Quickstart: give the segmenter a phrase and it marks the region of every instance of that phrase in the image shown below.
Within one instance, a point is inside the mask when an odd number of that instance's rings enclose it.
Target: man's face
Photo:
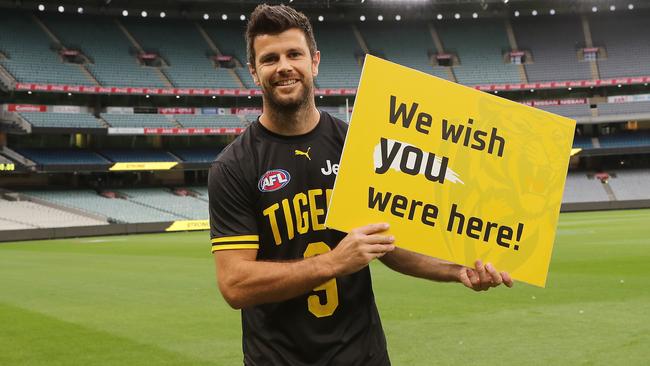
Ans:
[[[306,104],[312,96],[314,78],[317,74],[320,55],[317,51],[312,59],[305,35],[301,29],[293,28],[275,35],[260,35],[255,37],[253,45],[255,52],[255,65],[248,65],[256,85],[260,86],[268,103],[277,109],[286,110],[294,110]]]

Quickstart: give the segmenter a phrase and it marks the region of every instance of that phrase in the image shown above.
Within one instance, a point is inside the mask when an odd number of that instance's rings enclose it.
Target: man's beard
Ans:
[[[295,113],[301,109],[309,107],[309,98],[311,97],[313,88],[313,83],[305,84],[303,84],[302,93],[296,99],[290,100],[283,100],[280,98],[276,98],[273,87],[263,88],[263,93],[267,100],[269,106],[275,113],[286,114],[291,114]]]

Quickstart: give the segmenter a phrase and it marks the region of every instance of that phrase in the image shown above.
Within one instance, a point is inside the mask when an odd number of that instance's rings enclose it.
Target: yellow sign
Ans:
[[[171,169],[176,166],[179,162],[125,162],[121,163],[116,163],[108,170],[113,171],[125,171],[148,170],[167,170]]]
[[[184,220],[182,221],[177,221],[173,222],[170,226],[165,229],[165,231],[180,231],[203,230],[209,230],[210,228],[208,220]]]
[[[389,222],[397,246],[471,267],[477,258],[493,264],[496,268],[510,272],[515,279],[539,286],[545,286],[575,127],[575,121],[450,82],[367,55],[326,221],[328,227],[344,231],[375,222]]]
[[[15,169],[15,164],[11,163],[0,163],[0,171],[14,171]]]

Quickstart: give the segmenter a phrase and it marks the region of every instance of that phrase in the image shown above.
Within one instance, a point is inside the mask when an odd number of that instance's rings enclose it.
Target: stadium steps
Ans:
[[[153,69],[158,76],[165,85],[170,88],[174,88],[175,86],[171,81],[169,77],[165,72],[164,70],[154,67],[153,68]]]
[[[36,229],[40,227],[31,223],[18,220],[7,217],[0,217],[0,226],[8,226],[4,223],[11,223],[9,224],[19,225],[15,228],[23,228],[19,226],[28,226],[26,227],[29,228]],[[2,201],[1,199],[0,202]]]
[[[119,19],[115,18],[114,21],[117,26],[119,29],[125,36],[129,41],[134,48],[139,52],[144,52],[143,48],[142,47],[139,43],[119,20]]]
[[[33,169],[35,168],[37,164],[33,161],[13,150],[6,146],[5,146],[1,148],[0,147],[0,152],[1,152],[8,157],[14,160],[25,166]]]
[[[355,24],[351,24],[352,31],[359,46],[366,54],[370,53],[369,49],[366,42],[358,28]]]
[[[138,41],[120,21],[116,17],[115,23],[120,30],[129,41],[134,48],[141,53],[145,51]],[[167,75],[160,69],[156,67],[148,67],[152,69],[157,76],[163,83],[166,87],[170,88],[174,88],[175,86],[171,81]]]
[[[209,47],[212,52],[217,55],[222,55],[222,53],[216,45],[210,36],[205,30],[199,23],[194,23],[194,24],[204,40],[205,40]],[[238,84],[241,89],[247,88],[244,83],[237,73],[232,69],[228,69],[229,72],[234,81]],[[244,65],[240,65],[241,67],[245,67]]]
[[[442,42],[436,28],[435,28],[431,22],[427,22],[427,27],[432,38],[434,44],[438,53],[442,53],[442,54],[446,53]],[[449,81],[457,82],[457,79],[455,75],[452,67],[445,67],[448,76]]]
[[[605,190],[610,201],[617,201],[617,198],[614,192],[611,187],[608,183],[603,183],[602,185],[604,190]]]
[[[511,50],[519,50],[512,24],[509,19],[505,19],[504,23],[505,23],[506,34]],[[518,69],[520,77],[522,83],[528,83],[528,79],[525,68],[523,64],[518,65]]]
[[[11,124],[10,128],[14,127],[18,128],[22,132],[29,134],[31,134],[32,130],[32,124],[30,123],[19,114],[17,113],[7,113],[1,114],[0,112],[0,118],[1,116],[0,122],[7,123]]]
[[[11,193],[5,194],[5,197],[9,196],[12,200],[33,202],[33,203],[44,206],[61,211],[63,211],[71,214],[85,217],[89,219],[102,221],[107,222],[109,217],[97,213],[81,210],[73,207],[67,206],[50,201],[45,200],[38,197],[32,196],[17,192],[13,192]]]
[[[62,45],[62,43],[58,37],[42,22],[40,18],[39,18],[34,14],[32,14],[32,19],[55,44]]]
[[[188,216],[169,210],[164,209],[139,201],[132,199],[132,196],[126,193],[119,190],[115,190],[115,192],[122,196],[127,198],[128,201],[134,204],[151,209],[176,216],[180,218],[188,220],[192,220],[192,218]],[[170,190],[169,194],[174,195]]]
[[[66,48],[62,41],[58,38],[50,28],[36,15],[32,15],[33,20],[55,44],[59,45],[65,49]],[[102,86],[92,73],[88,70],[86,66],[82,64],[76,65],[82,74],[84,74],[87,80],[96,86]]]
[[[588,19],[585,15],[581,15],[581,23],[583,32],[585,39],[585,47],[594,47],[590,26]],[[594,80],[599,80],[600,78],[597,61],[589,61],[592,78]]]
[[[12,90],[17,82],[16,78],[7,70],[5,69],[3,65],[0,64],[0,87],[5,90]]]
[[[98,123],[102,125],[105,128],[109,128],[112,126],[109,123],[100,116],[101,117],[97,117]]]
[[[81,64],[77,66],[79,67],[81,72],[85,75],[87,79],[97,86],[101,86],[101,84],[96,78],[88,69],[85,65]]]

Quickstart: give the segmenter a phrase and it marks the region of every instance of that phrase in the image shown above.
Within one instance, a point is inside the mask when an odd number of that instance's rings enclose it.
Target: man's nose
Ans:
[[[281,56],[279,61],[278,72],[282,73],[285,72],[289,72],[293,70],[293,67],[289,59],[285,56]]]

